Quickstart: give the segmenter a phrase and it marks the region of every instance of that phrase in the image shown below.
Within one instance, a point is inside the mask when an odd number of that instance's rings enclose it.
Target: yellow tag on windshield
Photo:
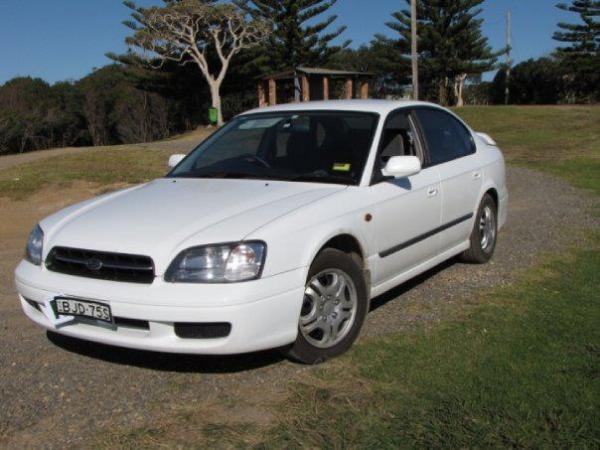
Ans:
[[[340,171],[347,172],[351,170],[351,164],[349,163],[334,163],[333,168],[334,171]]]

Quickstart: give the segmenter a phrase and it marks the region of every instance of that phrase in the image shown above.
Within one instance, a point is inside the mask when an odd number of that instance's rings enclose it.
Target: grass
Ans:
[[[167,167],[166,163],[169,152],[162,150],[153,150],[137,148],[133,146],[124,146],[117,149],[103,148],[86,150],[81,153],[68,155],[57,156],[13,167],[0,172],[0,195],[7,196],[16,199],[23,199],[49,185],[67,186],[74,181],[83,181],[95,183],[102,186],[117,183],[139,183],[159,177],[167,172]]]
[[[157,143],[90,148],[74,154],[58,155],[11,167],[0,171],[0,196],[21,200],[49,186],[65,187],[76,181],[91,182],[103,187],[117,184],[133,184],[143,182],[160,177],[168,172],[167,162],[170,155],[174,153],[183,153],[182,148],[189,149],[206,137],[211,130],[200,130],[175,138],[171,138]]]
[[[490,134],[506,152],[507,162],[528,164],[535,161],[539,161],[552,164],[579,158],[600,159],[600,106],[591,106],[521,106],[467,107],[455,110],[473,129]]]
[[[434,326],[419,324],[400,334],[364,340],[343,357],[310,371],[304,371],[288,389],[288,398],[275,406],[276,424],[270,427],[247,424],[208,424],[203,411],[170,412],[169,419],[136,429],[112,429],[97,441],[97,447],[138,448],[366,448],[381,449],[412,448],[600,448],[600,292],[598,284],[600,234],[591,237],[589,250],[575,250],[560,257],[550,257],[539,267],[529,271],[518,283],[466,301],[459,310],[448,306],[444,321]]]
[[[527,272],[519,283],[466,301],[462,308],[449,308],[444,320],[435,326],[420,324],[401,334],[364,340],[345,356],[302,375],[302,383],[291,384],[288,398],[276,407],[278,422],[271,428],[200,423],[201,417],[187,414],[172,418],[168,425],[160,423],[133,430],[112,430],[109,441],[99,441],[101,447],[158,447],[190,444],[179,432],[193,427],[193,442],[222,447],[247,447],[249,442],[260,448],[286,448],[543,447],[600,448],[600,251],[600,233],[591,233],[588,247],[548,258],[538,267]],[[459,111],[475,129],[490,133],[501,145],[509,163],[537,168],[560,176],[574,184],[600,194],[600,107],[468,107]],[[0,172],[0,194],[22,199],[46,186],[80,180],[105,184],[143,181],[164,173],[168,151],[128,146],[116,149],[101,149],[27,164]]]
[[[598,288],[600,255],[596,248],[548,262],[530,273],[516,286],[500,290],[473,303],[464,316],[448,320],[431,330],[418,327],[412,331],[383,339],[373,339],[360,345],[338,363],[323,367],[313,382],[295,386],[293,396],[282,407],[283,420],[265,440],[265,447],[355,448],[440,448],[505,447],[592,448],[600,446],[600,295]]]
[[[467,107],[456,110],[475,130],[486,132],[495,139],[503,150],[508,163],[529,167],[549,172],[565,179],[575,186],[582,188],[591,189],[600,195],[600,106],[534,106],[522,107],[512,106],[496,107]]]

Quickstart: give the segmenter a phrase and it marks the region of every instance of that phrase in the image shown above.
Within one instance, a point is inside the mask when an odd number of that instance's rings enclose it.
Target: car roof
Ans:
[[[345,111],[368,112],[377,113],[383,116],[396,109],[410,107],[425,105],[440,108],[437,104],[419,101],[405,100],[356,99],[350,100],[339,100],[315,101],[283,104],[258,108],[253,109],[242,114],[243,115],[249,114],[279,112],[294,111],[320,110],[327,111]]]

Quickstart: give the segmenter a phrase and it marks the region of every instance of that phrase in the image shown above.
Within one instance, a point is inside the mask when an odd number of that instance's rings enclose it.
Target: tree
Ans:
[[[600,15],[600,1],[594,0],[572,0],[571,4],[560,3],[556,6],[562,10],[578,14],[580,21],[574,24],[562,22],[558,24],[559,30],[554,33],[553,39],[568,44],[557,49],[556,55],[561,61],[567,75],[568,84],[574,100],[585,100],[590,101],[597,100],[600,96],[600,23],[597,19]]]
[[[562,69],[558,60],[550,57],[544,57],[537,59],[530,59],[520,63],[512,68],[509,82],[510,94],[509,103],[514,104],[555,104],[560,102],[564,97]],[[490,101],[495,104],[504,104],[505,96],[506,71],[502,69],[497,72],[490,88]]]
[[[224,123],[221,105],[221,86],[234,56],[243,50],[254,47],[267,38],[271,29],[268,21],[261,18],[248,19],[247,14],[236,5],[194,0],[171,0],[163,7],[141,8],[130,2],[125,2],[133,11],[132,16],[135,21],[127,23],[135,32],[125,40],[135,55],[130,55],[129,62],[137,58],[154,68],[161,68],[166,62],[171,61],[181,64],[195,63],[209,85],[213,107],[218,110],[218,125]],[[214,64],[215,57],[219,64]]]
[[[331,57],[343,49],[348,47],[351,41],[347,40],[338,46],[331,45],[332,41],[339,37],[346,29],[344,25],[331,32],[325,30],[338,18],[335,14],[320,22],[307,25],[307,23],[324,13],[335,4],[338,0],[234,0],[234,3],[248,12],[254,17],[272,20],[274,24],[274,31],[268,41],[267,49],[264,53],[261,61],[263,70],[276,71],[301,66],[320,66],[328,64]]]
[[[84,120],[80,112],[76,90],[71,83],[62,83],[52,86],[40,79],[35,79],[28,77],[17,77],[0,86],[0,152],[13,153],[48,148],[56,146],[81,145],[86,143]]]
[[[493,52],[486,37],[481,34],[482,19],[476,17],[483,11],[479,6],[485,0],[420,0],[417,5],[421,90],[426,92],[424,98],[432,98],[443,104],[450,104],[453,98],[458,105],[462,105],[464,84],[468,77],[477,76],[494,68],[499,55],[507,50]],[[410,59],[411,29],[411,14],[409,8],[391,14],[394,20],[385,24],[400,36],[396,39],[390,39],[379,35],[375,38],[382,44],[395,49],[400,59],[404,61],[402,70],[408,70]],[[411,0],[405,0],[409,7]]]
[[[139,77],[133,72],[135,69],[113,64],[96,70],[78,82],[76,86],[82,98],[82,109],[85,116],[85,122],[93,145],[109,145],[125,143],[145,142],[166,137],[174,130],[178,129],[169,113],[173,108],[175,101],[151,90],[149,86],[143,88],[138,86]],[[151,78],[146,78],[145,83],[149,84],[154,82]]]
[[[460,14],[458,21],[465,23],[465,28],[456,36],[456,46],[457,54],[452,64],[454,75],[454,97],[456,101],[456,106],[462,107],[464,103],[463,96],[465,82],[467,78],[475,76],[479,77],[485,72],[487,72],[497,67],[496,63],[499,56],[504,53],[509,49],[503,49],[494,53],[488,43],[487,37],[483,36],[481,30],[483,19],[478,19],[475,17],[483,11],[479,8],[472,10],[477,5],[483,2],[482,0],[468,2],[472,5],[465,4],[466,9],[464,15]]]

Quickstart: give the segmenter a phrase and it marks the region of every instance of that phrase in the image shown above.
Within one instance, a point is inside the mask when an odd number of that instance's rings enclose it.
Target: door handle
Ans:
[[[473,179],[477,180],[481,178],[481,172],[474,172],[473,175]]]
[[[427,192],[427,196],[430,197],[436,196],[438,193],[439,192],[437,188],[433,187],[430,187]]]

